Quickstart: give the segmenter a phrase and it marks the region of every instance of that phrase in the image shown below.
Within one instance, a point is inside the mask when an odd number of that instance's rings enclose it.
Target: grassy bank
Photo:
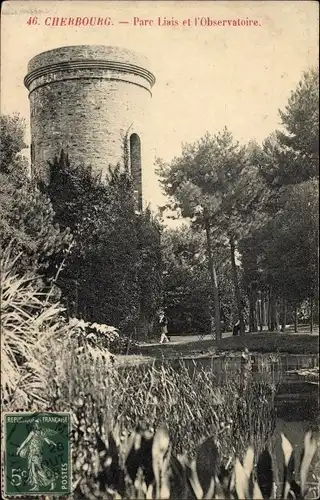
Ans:
[[[175,358],[211,355],[216,353],[229,351],[240,352],[247,348],[250,352],[265,353],[278,353],[309,355],[315,355],[319,353],[319,335],[301,334],[297,335],[278,333],[260,333],[258,334],[249,334],[242,337],[230,337],[223,339],[219,348],[217,348],[215,341],[210,339],[180,343],[175,343],[140,346],[139,350],[139,354],[155,358]]]

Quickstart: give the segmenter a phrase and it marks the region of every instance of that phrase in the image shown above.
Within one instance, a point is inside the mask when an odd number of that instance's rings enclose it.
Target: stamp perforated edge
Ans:
[[[63,495],[61,492],[52,492],[52,491],[44,493],[43,492],[25,493],[17,494],[19,493],[11,494],[6,492],[6,420],[6,416],[11,415],[22,414],[34,416],[38,414],[56,414],[68,416],[68,436],[71,436],[71,425],[72,413],[68,412],[48,410],[28,411],[22,409],[18,409],[13,411],[2,411],[1,420],[1,431],[3,438],[2,442],[3,444],[1,452],[1,492],[2,498],[12,500],[16,498],[20,500],[35,500],[36,496],[40,500],[51,500],[53,496],[63,500],[72,500],[72,485],[73,487],[72,478],[72,442],[69,438],[69,449],[68,462],[70,474],[69,475],[69,491]]]

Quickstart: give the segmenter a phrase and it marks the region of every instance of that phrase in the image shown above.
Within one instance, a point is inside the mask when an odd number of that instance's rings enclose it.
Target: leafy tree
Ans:
[[[146,336],[152,332],[153,328],[153,323],[162,301],[163,281],[163,265],[161,249],[161,238],[162,228],[159,221],[152,214],[149,208],[137,216],[138,251],[139,257],[138,275],[140,294],[140,310],[139,331]]]
[[[288,301],[296,308],[304,299],[309,298],[313,301],[317,290],[317,266],[318,257],[317,253],[318,243],[318,186],[316,181],[306,181],[290,188],[288,199],[281,214],[273,221],[274,228],[272,234],[276,236],[268,248],[267,261],[272,271],[273,278],[283,301]]]
[[[266,286],[269,291],[269,297],[271,309],[270,328],[273,330],[278,328],[277,309],[277,302],[280,301],[282,305],[282,328],[285,329],[287,306],[291,310],[295,310],[306,298],[313,302],[317,295],[318,269],[318,203],[318,186],[316,180],[310,180],[287,188],[287,199],[281,211],[257,231],[252,233],[248,239],[242,241],[240,249],[247,258],[243,260],[247,283],[255,283],[258,289],[263,290]]]
[[[69,227],[73,232],[77,233],[81,232],[84,228],[88,229],[88,224],[94,224],[95,213],[102,208],[99,197],[106,194],[101,181],[101,175],[94,172],[89,168],[82,166],[74,167],[69,160],[68,155],[62,150],[59,157],[55,157],[49,167],[50,176],[48,185],[41,186],[42,190],[46,192],[52,201],[55,212],[55,217],[61,226],[65,228]]]
[[[12,116],[8,115],[4,115],[0,116],[0,134],[1,139],[0,144],[0,173],[5,174],[13,173],[17,176],[17,173],[26,175],[27,169],[27,160],[21,156],[20,152],[27,147],[24,140],[25,132],[25,121],[21,118],[19,114],[13,114]]]
[[[209,332],[211,319],[210,312],[210,282],[204,257],[205,243],[203,233],[196,234],[190,227],[185,225],[175,230],[165,230],[162,236],[162,247],[164,271],[164,302],[170,322],[169,326],[172,331],[179,332],[189,332],[193,330],[201,332]]]
[[[53,277],[57,269],[57,265],[62,259],[71,243],[72,237],[69,230],[61,231],[58,225],[54,223],[54,213],[49,199],[38,190],[30,181],[26,181],[24,185],[17,188],[10,178],[5,175],[0,174],[0,196],[2,201],[0,211],[0,224],[1,246],[4,250],[11,242],[12,250],[12,255],[22,254],[18,262],[21,271],[32,270]]]
[[[62,152],[60,158],[56,158],[51,166],[51,175],[48,189],[56,214],[56,219],[61,225],[71,227],[75,238],[75,243],[69,265],[61,275],[60,284],[71,311],[82,316],[87,320],[123,326],[122,322],[138,315],[138,304],[136,280],[136,251],[137,245],[135,225],[134,202],[129,182],[118,170],[111,176],[108,183],[104,183],[87,168],[83,166],[73,166],[66,155]]]
[[[264,186],[259,172],[256,147],[247,148],[239,145],[233,138],[231,133],[226,129],[212,137],[208,134],[197,142],[192,144],[184,145],[181,156],[174,159],[169,165],[159,164],[158,172],[165,192],[173,201],[173,207],[180,209],[183,216],[191,218],[193,224],[201,226],[206,229],[209,259],[211,261],[210,250],[212,243],[211,238],[216,243],[224,244],[228,242],[230,250],[230,257],[233,274],[235,293],[242,334],[244,333],[243,306],[238,278],[238,271],[236,263],[236,249],[237,241],[244,231],[249,231],[251,225],[255,225],[259,223],[257,212],[262,203],[264,192]],[[211,277],[215,289],[215,271]],[[217,293],[214,300],[217,304]],[[218,318],[216,314],[216,329]],[[214,268],[210,262],[210,269]]]
[[[148,330],[159,298],[160,281],[158,241],[159,237],[157,226],[150,213],[136,215],[135,210],[136,204],[131,177],[119,167],[109,171],[107,178],[103,179],[84,166],[74,166],[62,151],[60,158],[55,158],[51,166],[50,182],[47,188],[53,203],[57,220],[62,226],[71,228],[75,238],[75,243],[69,264],[60,277],[60,285],[71,313],[78,314],[88,320],[115,325],[131,335],[139,329]]]
[[[205,257],[206,239],[203,231],[197,231],[186,224],[176,229],[168,229],[163,232],[162,239],[163,264],[164,268],[164,303],[170,320],[169,327],[176,332],[190,332],[209,333],[211,328],[212,307],[211,300],[211,284],[207,269],[207,261]],[[215,261],[218,265],[218,278],[221,285],[219,299],[221,321],[224,330],[229,330],[233,320],[234,298],[230,265],[228,267],[228,257],[226,249],[212,247]]]
[[[317,211],[317,188],[313,181],[318,177],[319,145],[319,81],[318,72],[312,69],[303,75],[296,89],[292,92],[285,110],[279,112],[283,130],[274,132],[264,141],[263,146],[256,156],[260,174],[265,183],[264,211],[270,216],[258,231],[254,228],[240,243],[246,285],[252,296],[259,293],[268,296],[269,308],[269,328],[278,329],[278,310],[281,303],[283,330],[286,323],[287,308],[296,310],[298,305],[310,295],[310,286],[314,287],[314,279],[317,275],[316,255],[317,243],[314,237],[316,233],[316,224],[314,218]],[[252,297],[252,311],[256,298]],[[314,240],[310,245],[310,238]]]
[[[16,256],[22,254],[17,263],[17,268],[22,272],[31,270],[51,278],[57,273],[57,266],[63,259],[71,243],[72,237],[69,230],[61,231],[58,225],[54,223],[54,213],[49,198],[40,192],[27,175],[26,161],[18,154],[25,145],[23,140],[24,134],[24,123],[17,114],[13,116],[1,116],[1,156],[0,191],[1,202],[0,211],[0,238],[2,251],[11,244],[11,255]]]
[[[315,69],[311,69],[304,73],[296,89],[292,92],[284,111],[279,110],[282,129],[276,131],[266,138],[263,145],[263,155],[260,163],[261,173],[270,188],[274,200],[276,195],[282,195],[287,186],[300,183],[318,177],[319,153],[319,74]]]
[[[285,110],[279,112],[284,130],[277,133],[280,144],[286,148],[286,161],[283,169],[279,174],[279,180],[284,184],[295,184],[306,181],[310,179],[318,177],[319,173],[319,71],[312,67],[310,70],[304,73],[296,89],[292,92]]]

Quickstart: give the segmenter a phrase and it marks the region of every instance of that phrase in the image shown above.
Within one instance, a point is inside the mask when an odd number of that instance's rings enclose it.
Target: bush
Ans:
[[[59,323],[57,319],[61,311],[59,304],[46,303],[46,296],[41,293],[37,277],[32,274],[25,275],[21,277],[15,274],[15,267],[16,261],[11,258],[9,250],[1,257],[1,318],[2,324],[1,347],[2,358],[1,363],[2,393],[2,404],[13,409],[19,407],[29,408],[34,399],[40,404],[38,389],[46,385],[47,376],[44,371],[46,357],[50,354],[43,349],[49,338],[62,334]],[[39,353],[43,353],[42,363],[37,363]]]
[[[62,230],[54,221],[54,213],[49,198],[38,189],[27,177],[19,179],[17,172],[11,175],[0,174],[0,196],[1,200],[0,215],[0,252],[11,246],[11,255],[20,257],[15,266],[20,273],[31,271],[43,274],[49,279],[56,273],[59,265],[70,252],[73,239],[69,229]]]
[[[106,349],[113,354],[126,354],[130,351],[131,352],[138,350],[138,343],[124,335],[120,335],[119,330],[115,327],[102,324],[86,322],[72,317],[69,321],[69,325],[73,327],[73,337],[77,339],[79,345],[87,345],[96,346],[102,349]]]
[[[36,275],[31,273],[20,276],[16,274],[17,260],[12,258],[10,248],[7,248],[1,258],[1,365],[2,409],[13,411],[20,408],[29,409],[38,409],[46,405],[48,378],[52,364],[57,364],[59,359],[69,355],[72,346],[77,360],[82,353],[78,349],[78,344],[74,341],[77,325],[69,323],[64,316],[64,310],[59,302],[53,302],[53,292],[42,293],[42,280]],[[86,350],[91,357],[110,360],[110,355],[106,350],[90,347]]]

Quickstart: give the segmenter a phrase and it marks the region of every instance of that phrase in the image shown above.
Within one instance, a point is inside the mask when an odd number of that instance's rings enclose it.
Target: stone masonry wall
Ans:
[[[125,48],[119,47],[99,45],[77,45],[75,46],[67,46],[54,49],[41,53],[31,59],[28,65],[28,73],[40,68],[52,64],[70,61],[81,60],[104,60],[122,62],[129,62],[132,64],[145,69],[151,72],[150,65],[148,59],[142,55]]]
[[[143,152],[143,141],[144,133],[148,126],[148,104],[151,97],[151,88],[154,81],[153,75],[146,69],[140,66],[142,58],[134,55],[129,51],[112,47],[79,46],[56,49],[39,55],[31,60],[28,67],[29,73],[24,81],[29,90],[31,121],[32,151],[34,167],[45,182],[48,180],[48,163],[63,149],[69,154],[70,162],[91,166],[96,170],[106,173],[109,165],[114,166],[119,162],[123,165],[125,140],[129,146],[130,136],[135,133],[139,135]],[[142,169],[144,164],[142,156]]]

